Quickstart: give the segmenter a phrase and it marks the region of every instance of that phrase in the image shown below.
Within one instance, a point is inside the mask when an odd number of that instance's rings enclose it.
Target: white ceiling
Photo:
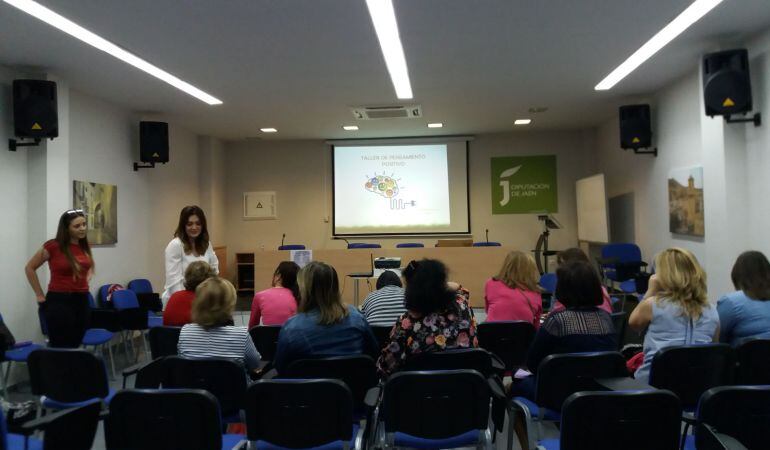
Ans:
[[[224,101],[222,106],[209,106],[63,33],[0,1],[0,64],[61,75],[73,88],[140,112],[157,112],[197,133],[231,140],[260,135],[259,127],[276,127],[280,131],[263,139],[307,139],[464,134],[510,131],[515,118],[528,116],[529,106],[549,106],[548,112],[534,116],[530,129],[576,129],[595,125],[611,117],[622,102],[657,90],[696,67],[701,53],[748,38],[770,28],[770,0],[727,0],[610,91],[597,93],[592,87],[692,1],[686,0],[394,0],[415,99],[423,108],[423,120],[355,121],[348,107],[369,104],[398,104],[363,0],[38,0],[50,8]],[[342,124],[359,124],[359,132],[343,132]],[[427,122],[444,122],[444,129],[427,130]]]

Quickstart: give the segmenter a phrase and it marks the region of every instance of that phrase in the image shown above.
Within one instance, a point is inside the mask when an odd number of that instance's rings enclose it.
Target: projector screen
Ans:
[[[470,232],[468,189],[467,138],[442,140],[433,138],[420,140],[394,140],[346,142],[338,141],[332,146],[333,170],[333,232],[334,236],[449,234],[466,234]]]

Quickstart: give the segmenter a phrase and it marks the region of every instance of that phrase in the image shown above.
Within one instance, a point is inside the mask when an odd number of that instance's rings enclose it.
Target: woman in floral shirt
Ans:
[[[476,335],[476,324],[473,312],[468,303],[469,292],[454,283],[447,283],[447,270],[445,265],[437,260],[424,259],[420,261],[413,261],[402,271],[406,282],[405,303],[407,310],[397,321],[390,334],[390,341],[383,349],[377,364],[381,375],[386,376],[399,370],[410,356],[425,352],[443,351],[449,349],[479,347]]]

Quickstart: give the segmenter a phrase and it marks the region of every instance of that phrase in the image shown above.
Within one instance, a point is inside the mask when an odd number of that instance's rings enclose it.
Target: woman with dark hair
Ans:
[[[25,266],[25,272],[30,285],[34,291],[47,326],[50,346],[74,348],[79,347],[90,321],[90,311],[88,297],[89,288],[88,281],[93,273],[94,263],[87,237],[87,222],[84,212],[78,209],[65,211],[60,218],[55,239],[45,242],[40,250],[36,252]],[[36,270],[47,261],[51,275],[47,294],[43,293]]]
[[[718,300],[717,309],[721,325],[720,340],[736,346],[748,338],[757,337],[770,338],[770,291],[770,263],[763,253],[756,251],[748,251],[741,254],[737,259],[732,269],[731,276],[736,292],[727,294]]]
[[[557,253],[557,261],[558,267],[574,261],[581,261],[590,264],[590,260],[586,254],[582,249],[572,247]],[[611,299],[605,287],[602,285],[602,302],[598,307],[612,314],[613,313]],[[556,300],[551,309],[551,313],[565,309],[565,307],[556,296]]]
[[[378,370],[383,375],[389,375],[402,367],[408,358],[417,353],[442,351],[448,349],[478,347],[475,318],[468,303],[469,293],[456,283],[448,282],[446,265],[436,260],[424,259],[420,261],[411,261],[402,273],[406,282],[405,297],[405,305],[407,310],[397,321],[390,335],[390,341],[383,349],[378,362]]]
[[[297,276],[300,269],[298,265],[292,261],[284,261],[279,264],[274,273],[270,288],[256,293],[253,299],[251,313],[248,328],[260,325],[260,319],[263,325],[282,325],[297,312],[297,301],[300,297]]]
[[[300,301],[297,314],[291,318],[282,326],[279,336],[274,365],[279,374],[286,369],[292,361],[301,359],[366,354],[374,356],[378,350],[378,344],[367,322],[356,308],[342,303],[337,272],[331,265],[315,261],[308,264],[299,271],[298,278]]]
[[[376,285],[376,290],[368,294],[363,303],[361,310],[368,323],[373,326],[392,326],[401,315],[405,312],[404,301],[404,290],[399,276],[394,271],[386,270],[378,277]]]
[[[181,211],[177,228],[174,233],[174,238],[170,241],[165,250],[165,283],[162,298],[164,305],[166,304],[173,293],[184,289],[184,274],[189,264],[195,261],[203,261],[209,264],[217,275],[219,263],[209,238],[205,214],[201,208],[193,205],[184,207]]]

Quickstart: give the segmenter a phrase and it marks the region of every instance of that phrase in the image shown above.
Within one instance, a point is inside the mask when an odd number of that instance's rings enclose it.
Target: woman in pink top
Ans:
[[[485,308],[488,322],[501,321],[513,321],[522,320],[533,324],[535,328],[539,328],[542,309],[541,289],[538,285],[538,271],[534,260],[531,256],[519,251],[512,251],[507,256],[499,274],[486,282],[485,289]]]
[[[561,251],[557,255],[557,263],[559,267],[574,261],[583,261],[590,264],[590,260],[584,251],[579,248],[571,248]],[[611,299],[605,287],[602,285],[602,295],[603,299],[602,304],[598,305],[599,308],[611,314],[613,313]],[[556,298],[549,312],[554,312],[566,309]]]
[[[291,261],[285,261],[280,263],[274,273],[271,288],[256,293],[253,300],[251,314],[248,327],[251,328],[260,324],[260,318],[263,325],[281,325],[297,313],[297,300],[299,296],[299,290],[297,282],[297,274],[300,268],[297,264]]]

